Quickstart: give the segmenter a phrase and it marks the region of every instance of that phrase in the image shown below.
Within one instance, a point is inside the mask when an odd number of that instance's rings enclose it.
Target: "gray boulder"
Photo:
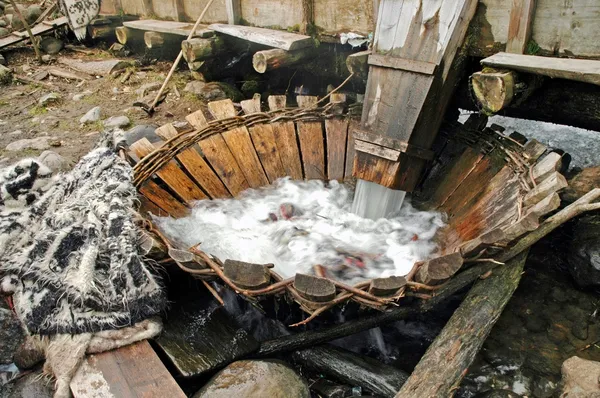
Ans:
[[[575,224],[573,236],[569,249],[568,264],[569,262],[569,271],[577,283],[582,287],[596,287],[600,286],[600,216],[596,215],[584,216]]]
[[[561,368],[563,389],[561,397],[576,398],[596,398],[600,397],[600,386],[599,382],[600,374],[600,362],[592,361],[573,356],[564,362]]]
[[[40,45],[41,50],[47,54],[53,55],[58,53],[62,50],[64,45],[63,41],[51,36],[47,36],[41,40]]]
[[[12,70],[3,65],[0,65],[0,85],[5,84],[9,84],[12,80]]]
[[[193,398],[265,397],[274,398],[309,398],[310,394],[307,382],[283,362],[267,360],[242,360],[231,364],[216,374],[201,390],[194,394]]]
[[[92,123],[96,122],[100,120],[101,113],[101,109],[98,105],[88,111],[85,115],[81,117],[80,122],[80,123],[85,124]]]
[[[55,384],[50,380],[43,376],[41,371],[37,371],[26,375],[20,378],[15,382],[11,392],[7,398],[52,398],[54,394],[53,385]]]
[[[201,99],[207,101],[214,101],[221,100],[229,98],[235,102],[239,102],[244,98],[241,92],[234,86],[227,83],[221,82],[212,82],[208,83],[205,83],[199,91],[195,94]],[[191,82],[188,85],[195,83],[195,87],[198,88],[203,83],[199,81]]]
[[[61,97],[58,93],[52,92],[43,96],[38,100],[38,104],[41,106],[46,106],[60,101]]]
[[[53,151],[45,150],[47,151],[42,152],[38,158],[39,161],[50,168],[53,172],[57,172],[66,171],[70,169],[70,162],[63,157],[57,153]]]
[[[204,88],[207,84],[201,81],[192,81],[188,83],[187,83],[184,89],[185,92],[188,92],[197,95],[202,95]]]
[[[1,27],[0,28],[0,37],[2,37],[6,36],[10,34],[10,30],[6,28],[6,25],[5,25]]]
[[[40,6],[36,4],[32,4],[26,8],[24,14],[23,12],[23,17],[25,18],[29,25],[31,25],[39,18],[42,13],[42,10]]]
[[[37,150],[47,150],[51,145],[51,143],[56,137],[42,136],[37,138],[27,139],[23,139],[15,141],[7,145],[6,148],[7,151],[21,151],[30,149]]]
[[[137,141],[143,138],[147,138],[152,143],[160,141],[161,139],[155,132],[158,126],[150,125],[138,125],[128,130],[125,134],[125,138],[127,145],[131,145]]]
[[[103,122],[104,127],[107,128],[120,128],[128,126],[130,123],[130,119],[126,116],[114,116],[107,119]]]
[[[24,339],[24,333],[18,320],[11,310],[0,306],[0,364],[9,364],[13,362],[13,356],[17,349]]]

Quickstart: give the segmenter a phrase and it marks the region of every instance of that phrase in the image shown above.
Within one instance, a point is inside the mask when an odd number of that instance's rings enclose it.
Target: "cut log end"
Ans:
[[[405,278],[400,276],[393,276],[386,278],[376,278],[372,280],[369,288],[369,292],[377,296],[387,296],[396,294],[398,290],[405,286],[407,282]]]
[[[477,72],[472,75],[472,90],[477,100],[484,110],[493,113],[497,113],[511,103],[514,93],[515,76],[512,72]]]
[[[294,286],[301,296],[309,301],[318,302],[327,302],[332,300],[335,298],[336,290],[335,286],[331,281],[327,279],[304,274],[296,274],[294,282]]]
[[[427,284],[437,284],[442,282],[453,276],[461,267],[463,263],[463,256],[458,252],[449,254],[426,261],[419,269],[416,275],[416,281]]]
[[[236,285],[244,289],[257,289],[262,288],[268,285],[270,281],[270,274],[268,265],[250,263],[232,260],[226,260],[224,264],[224,274]]]

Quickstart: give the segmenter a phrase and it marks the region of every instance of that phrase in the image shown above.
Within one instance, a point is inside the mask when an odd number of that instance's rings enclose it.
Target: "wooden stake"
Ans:
[[[21,20],[23,24],[26,29],[31,41],[35,51],[36,57],[39,63],[42,63],[42,59],[40,51],[37,43],[29,25],[29,24],[23,16],[20,10],[17,6],[14,0],[10,0],[11,5],[12,5],[15,12]]]

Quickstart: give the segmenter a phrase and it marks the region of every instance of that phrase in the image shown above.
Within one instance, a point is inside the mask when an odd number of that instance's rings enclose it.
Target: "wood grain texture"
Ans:
[[[138,211],[141,215],[146,215],[146,213],[150,213],[159,216],[163,217],[168,215],[169,213],[162,209],[147,198],[143,195],[138,195],[138,199],[140,204]]]
[[[200,148],[212,167],[233,196],[237,196],[241,192],[250,187],[250,186],[243,173],[236,161],[227,144],[221,135],[217,134],[197,142]]]
[[[176,156],[179,161],[200,187],[212,198],[220,198],[231,197],[223,183],[196,149],[192,147],[178,153]],[[166,140],[174,138],[178,133],[171,123],[158,128],[155,132],[160,137]]]
[[[294,50],[314,46],[313,39],[309,36],[283,31],[255,27],[236,25],[213,24],[208,27],[217,32],[255,43],[285,50]]]
[[[261,112],[261,100],[260,102],[261,97],[260,94],[256,93],[252,99],[246,100],[241,101],[240,104],[244,113],[247,115],[249,114]]]
[[[352,178],[355,154],[355,147],[354,132],[360,125],[360,121],[353,119],[349,120],[348,132],[345,162],[344,176],[346,180],[347,179]]]
[[[228,24],[232,24],[233,25],[237,24],[241,21],[242,17],[241,6],[241,0],[225,0],[227,15]]]
[[[600,61],[595,60],[591,60],[560,58],[555,58],[529,55],[502,53],[498,53],[490,57],[484,59],[480,62],[486,66],[509,69],[523,72],[564,79],[579,81],[593,84],[600,85]]]
[[[316,96],[308,96],[300,95],[296,97],[297,103],[299,108],[311,108],[316,106],[318,101],[318,97]]]
[[[531,35],[532,23],[535,7],[536,0],[513,0],[510,15],[508,30],[508,36],[506,46],[506,52],[513,53],[523,54]]]
[[[215,119],[224,119],[230,117],[237,115],[236,114],[235,108],[232,101],[229,98],[224,100],[211,102],[208,103],[208,109]]]
[[[196,200],[208,199],[205,193],[182,171],[173,159],[155,173],[183,201],[188,204]],[[130,148],[140,159],[147,155],[156,149],[153,145],[147,138],[144,138],[132,144]]]
[[[321,121],[308,121],[306,122],[300,121],[296,123],[297,128],[305,179],[326,179],[327,176],[325,168],[325,154],[323,130]]]
[[[250,187],[257,188],[270,184],[265,174],[249,134],[248,130],[245,126],[233,129],[223,133],[222,136],[242,171]]]
[[[290,176],[292,179],[299,180],[303,180],[303,172],[295,125],[294,122],[276,122],[271,124],[273,131],[275,140],[282,164],[286,174]]]
[[[348,122],[347,118],[329,118],[331,119],[326,119],[325,124],[327,148],[327,176],[329,180],[335,179],[340,181],[344,179],[345,160],[347,144]]]
[[[132,29],[144,31],[150,31],[187,37],[191,31],[194,24],[187,22],[182,22],[158,20],[147,19],[143,20],[127,21],[123,22],[123,26]],[[207,26],[200,24],[196,31],[194,37],[209,37],[215,34],[211,30],[207,29]]]
[[[71,383],[71,389],[75,398],[87,398],[91,397],[108,398],[116,397],[121,398],[156,397],[185,398],[186,396],[165,367],[148,342],[146,340],[99,354],[89,355]]]
[[[251,138],[259,158],[270,183],[274,182],[279,178],[285,177],[287,174],[282,163],[280,155],[277,146],[273,127],[269,124],[261,124],[253,126],[249,129]]]
[[[200,109],[186,116],[186,119],[195,129],[200,130],[204,128],[208,125],[208,122],[202,110]]]
[[[366,36],[374,30],[376,15],[375,2],[371,0],[313,0],[314,24],[322,30],[322,34],[336,36],[340,33],[347,32],[354,32]]]
[[[296,0],[271,0],[267,1],[261,0],[244,0],[241,2],[242,16],[250,25],[267,27],[272,26],[277,26],[283,29],[300,26],[302,22],[302,5],[300,1]]]
[[[285,109],[286,106],[287,98],[285,95],[270,95],[268,98],[268,103],[270,111]]]
[[[158,186],[155,182],[148,180],[139,187],[139,192],[157,206],[173,217],[177,218],[186,216],[188,213],[188,209],[168,192]]]

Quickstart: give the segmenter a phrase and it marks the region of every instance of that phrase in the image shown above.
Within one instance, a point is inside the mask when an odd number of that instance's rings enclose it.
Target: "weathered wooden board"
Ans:
[[[223,137],[219,133],[208,138],[202,140],[198,143],[204,155],[230,192],[234,196],[249,188],[250,186],[243,173],[236,161]]]
[[[227,23],[228,20],[226,6],[224,1],[214,1],[208,9],[202,21],[204,23]],[[187,21],[193,22],[197,20],[199,16],[205,8],[207,3],[210,0],[181,0]]]
[[[585,0],[537,0],[533,20],[531,38],[540,48],[540,52],[546,55],[552,55],[584,57],[600,57],[600,32],[597,28],[600,23],[600,2]],[[474,35],[469,52],[476,56],[488,56],[499,51],[504,51],[508,38],[511,12],[513,1],[501,0],[479,0],[480,5],[472,22]]]
[[[188,209],[168,192],[161,188],[153,181],[145,181],[139,188],[139,192],[164,211],[172,216],[177,218],[186,216],[188,213]]]
[[[67,25],[67,17],[61,17],[53,20],[43,21],[37,25],[31,28],[31,33],[35,36],[41,35],[52,31],[59,27]],[[13,32],[9,35],[1,39],[0,40],[0,49],[20,42],[24,40],[28,40],[29,38],[27,31],[24,30],[19,32]],[[17,17],[15,14],[15,18]]]
[[[309,47],[314,45],[313,39],[309,36],[283,31],[238,25],[213,24],[208,27],[217,32],[235,37],[241,39],[260,44],[285,50],[294,50]]]
[[[222,198],[231,196],[227,190],[223,183],[200,154],[193,147],[178,153],[177,158],[202,189],[207,192],[211,198]],[[166,140],[173,138],[178,134],[172,124],[167,124],[156,129],[156,134],[160,137]]]
[[[148,19],[150,20],[143,20],[127,21],[123,22],[123,26],[133,29],[183,36],[187,38],[194,24],[187,22],[182,22],[158,20]],[[200,24],[196,30],[194,37],[211,37],[214,33],[212,30],[208,29],[207,25]]]
[[[600,85],[600,61],[576,59],[544,57],[539,56],[504,53],[498,53],[490,57],[486,58],[481,61],[482,65],[514,70],[529,73],[547,76],[554,78],[559,78],[584,82],[593,84]]]
[[[530,38],[531,32],[533,15],[535,10],[535,6],[536,0],[513,0],[513,4],[511,9],[508,30],[508,37],[506,47],[506,52],[513,53],[523,54]]]
[[[235,116],[236,112],[233,103],[229,98],[224,100],[216,101],[208,103],[208,109],[215,119],[223,119]]]
[[[351,119],[349,123],[348,129],[348,133],[346,151],[345,165],[344,176],[346,179],[352,177],[353,173],[353,169],[355,154],[355,147],[354,132],[360,125],[359,120]]]
[[[314,24],[326,35],[336,35],[351,32],[366,36],[375,30],[376,2],[369,0],[314,0],[313,6],[314,12]]]
[[[295,124],[297,128],[305,179],[327,179],[325,167],[325,156],[324,139],[321,121],[300,121]]]
[[[71,381],[71,390],[75,398],[123,398],[156,397],[185,398],[186,396],[165,367],[148,342],[146,340],[114,350],[88,356]]]
[[[253,126],[249,129],[253,144],[259,157],[265,172],[270,182],[272,183],[279,178],[285,177],[287,175],[282,163],[280,155],[278,150],[273,127],[271,124],[261,124]]]
[[[110,59],[98,61],[92,61],[86,62],[76,59],[62,57],[58,59],[59,63],[63,64],[77,71],[94,76],[107,76],[118,70],[124,69],[131,66],[135,65],[134,61],[117,59]]]
[[[221,135],[224,139],[241,169],[250,187],[257,188],[270,184],[266,176],[251,139],[247,128],[243,126],[225,132]]]
[[[188,204],[196,200],[206,199],[208,198],[200,188],[180,169],[175,161],[170,161],[156,172],[157,176],[165,182],[179,197],[183,201]],[[147,155],[155,150],[154,146],[148,139],[144,138],[130,145],[131,149],[140,159]]]
[[[241,0],[241,11],[243,20],[254,26],[271,27],[278,27],[282,29],[292,28],[294,27],[298,28],[302,22],[302,3],[295,0],[271,0],[267,1],[261,0]]]
[[[345,159],[347,144],[348,122],[347,118],[332,118],[325,121],[327,149],[327,177],[331,180],[343,180],[344,178]]]
[[[290,176],[292,179],[299,180],[303,180],[303,172],[295,125],[294,122],[276,122],[271,124],[280,158],[286,174]]]

